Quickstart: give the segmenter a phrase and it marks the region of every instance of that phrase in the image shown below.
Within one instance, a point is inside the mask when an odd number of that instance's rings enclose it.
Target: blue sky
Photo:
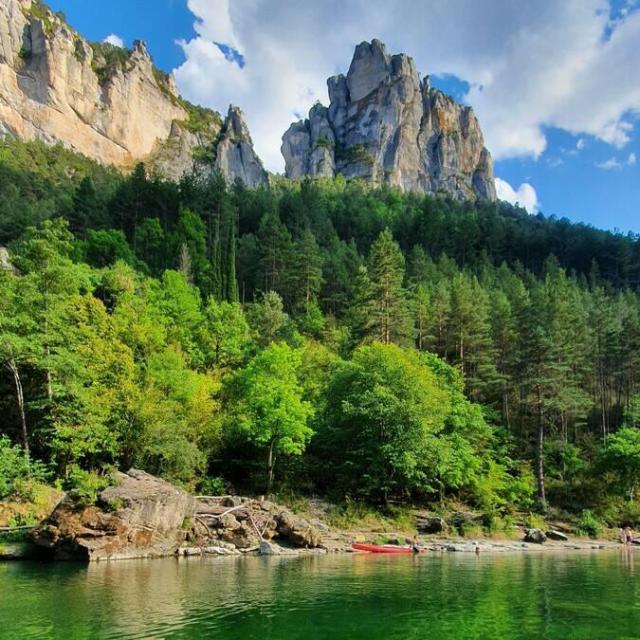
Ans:
[[[135,38],[146,40],[158,67],[175,71],[180,90],[190,99],[224,111],[231,101],[245,109],[257,149],[270,169],[280,169],[279,139],[296,112],[305,114],[316,98],[326,102],[325,77],[347,70],[353,47],[360,40],[381,37],[392,53],[402,51],[414,56],[421,74],[431,73],[433,84],[475,107],[494,159],[504,196],[529,202],[529,208],[606,228],[640,232],[640,153],[638,116],[640,109],[640,17],[635,0],[533,0],[527,6],[505,0],[424,0],[328,0],[323,3],[300,3],[294,13],[285,0],[112,0],[105,2],[81,0],[49,0],[51,8],[63,11],[72,25],[90,39],[101,40],[114,33],[129,47]],[[244,66],[224,55],[214,43],[224,44],[242,53]],[[378,11],[361,12],[378,4]]]

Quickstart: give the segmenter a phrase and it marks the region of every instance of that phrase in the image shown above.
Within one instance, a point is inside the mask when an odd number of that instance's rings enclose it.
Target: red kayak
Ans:
[[[412,554],[417,552],[412,547],[387,544],[382,545],[362,543],[352,543],[352,549],[360,551],[364,551],[372,553],[393,554]]]

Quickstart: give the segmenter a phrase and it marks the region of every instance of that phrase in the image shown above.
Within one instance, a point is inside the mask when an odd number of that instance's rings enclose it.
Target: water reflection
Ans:
[[[100,638],[155,638],[330,639],[529,638],[585,638],[640,637],[640,593],[633,549],[614,553],[491,555],[436,554],[424,557],[314,556],[299,558],[200,558],[102,563],[87,567],[76,565],[35,565],[17,564],[0,566],[0,638]]]

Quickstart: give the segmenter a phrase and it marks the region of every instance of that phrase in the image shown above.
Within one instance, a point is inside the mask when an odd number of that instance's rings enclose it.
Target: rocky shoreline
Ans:
[[[128,473],[117,473],[114,484],[101,492],[94,504],[82,505],[68,495],[61,500],[49,517],[31,531],[26,542],[0,544],[0,561],[36,557],[52,560],[74,560],[86,562],[175,556],[180,558],[202,556],[281,555],[356,553],[351,546],[354,541],[369,541],[380,539],[380,531],[345,531],[330,527],[319,518],[302,518],[287,508],[266,500],[235,496],[194,496],[160,479],[132,468]],[[556,530],[524,529],[522,541],[480,538],[473,540],[448,535],[448,525],[441,517],[416,514],[417,540],[425,552],[485,553],[640,549],[640,545],[625,547],[618,542],[578,539],[570,539],[566,533]],[[386,541],[404,545],[407,541],[401,534],[387,535]]]

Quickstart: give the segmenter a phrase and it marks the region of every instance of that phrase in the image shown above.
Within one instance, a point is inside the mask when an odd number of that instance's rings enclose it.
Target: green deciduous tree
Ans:
[[[284,343],[272,343],[239,372],[235,381],[237,398],[234,409],[234,415],[240,430],[252,441],[265,448],[267,453],[267,481],[266,492],[270,495],[273,484],[276,461],[279,455],[301,455],[313,433],[308,423],[313,413],[312,405],[303,399],[303,390],[297,378],[297,370],[300,365],[300,354]]]

